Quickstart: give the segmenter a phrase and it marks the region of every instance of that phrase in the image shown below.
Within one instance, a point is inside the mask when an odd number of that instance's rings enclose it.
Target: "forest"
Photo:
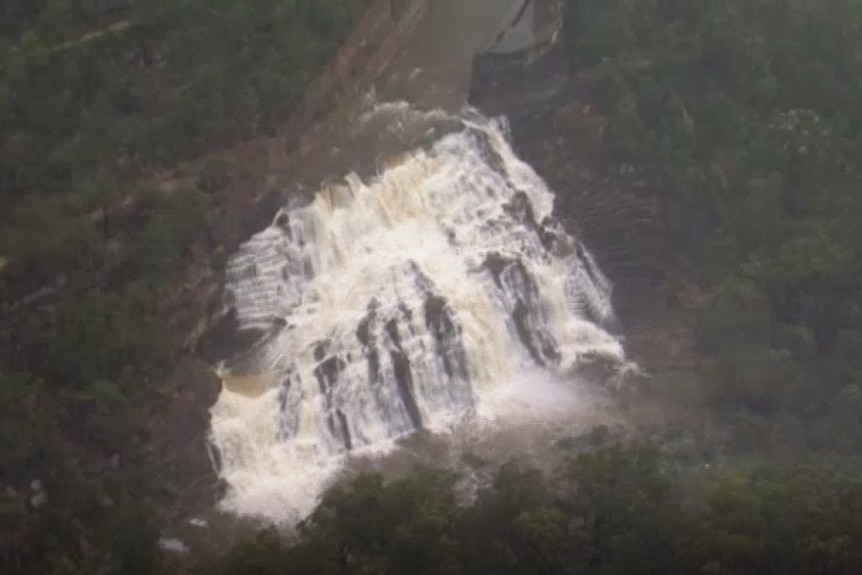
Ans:
[[[710,369],[714,407],[725,413],[747,413],[763,422],[759,434],[749,426],[749,443],[774,448],[779,444],[826,453],[856,455],[861,446],[862,310],[858,303],[862,288],[862,243],[859,234],[862,134],[860,35],[862,6],[854,0],[815,2],[788,0],[701,2],[659,0],[643,2],[575,2],[583,24],[574,46],[572,66],[595,81],[596,99],[606,119],[607,170],[623,180],[643,180],[664,205],[664,226],[675,253],[709,297],[691,309],[701,347],[714,361]]]
[[[213,252],[211,220],[239,171],[227,150],[247,140],[276,133],[286,122],[310,83],[330,59],[365,8],[365,1],[256,0],[252,2],[193,0],[134,1],[130,0],[11,0],[0,7],[0,573],[148,573],[146,564],[113,566],[112,543],[120,523],[140,524],[142,547],[149,550],[146,522],[165,515],[163,501],[175,497],[183,480],[173,464],[156,468],[164,457],[153,444],[152,431],[172,401],[166,382],[182,351],[181,333],[171,324],[171,309],[203,252]],[[163,185],[176,165],[188,161],[196,171],[169,189]]]
[[[512,462],[499,469],[490,485],[470,495],[467,503],[452,490],[459,478],[441,471],[427,471],[405,478],[387,481],[378,476],[363,476],[348,486],[333,490],[301,529],[298,543],[287,545],[276,533],[265,531],[193,573],[273,575],[280,573],[466,574],[471,573],[530,574],[763,574],[857,573],[862,566],[859,541],[862,530],[859,470],[834,466],[795,464],[762,466],[755,469],[714,472],[682,466],[647,445],[607,446],[568,459],[551,478]]]
[[[862,1],[851,0],[566,0],[565,56],[571,80],[589,84],[605,124],[601,154],[604,172],[624,185],[635,180],[664,206],[661,226],[674,250],[671,266],[707,295],[695,304],[682,302],[703,356],[710,415],[722,420],[730,437],[722,461],[648,442],[620,442],[599,433],[589,446],[573,449],[561,437],[556,471],[544,473],[514,461],[497,469],[483,468],[488,484],[472,485],[462,471],[426,468],[404,478],[364,475],[329,492],[316,512],[290,536],[266,529],[212,556],[172,562],[157,547],[156,487],[138,471],[147,468],[143,418],[164,404],[150,383],[163,377],[179,346],[157,312],[167,286],[182,274],[232,167],[210,161],[190,190],[164,195],[147,176],[182,159],[205,156],[219,146],[278,130],[315,71],[323,65],[362,8],[360,2],[178,0],[8,3],[0,35],[0,446],[0,572],[16,574],[265,575],[285,573],[753,574],[862,573],[862,227]],[[57,495],[40,509],[22,505],[15,491],[36,475]],[[100,216],[132,190],[142,207],[119,229]],[[118,469],[96,463],[121,450],[127,462]]]

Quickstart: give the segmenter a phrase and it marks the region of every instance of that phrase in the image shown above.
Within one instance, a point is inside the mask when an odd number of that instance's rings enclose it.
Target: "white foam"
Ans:
[[[236,513],[292,523],[308,514],[349,454],[387,452],[397,439],[416,430],[418,416],[423,428],[444,432],[475,414],[502,418],[574,406],[577,397],[555,382],[551,374],[564,371],[589,354],[623,359],[622,345],[594,321],[611,319],[610,284],[583,248],[550,221],[554,197],[541,178],[509,146],[506,122],[485,120],[476,111],[466,111],[463,130],[443,137],[429,150],[413,152],[368,183],[351,174],[343,183],[320,191],[310,206],[281,213],[270,227],[248,241],[230,261],[227,268],[228,287],[241,327],[270,329],[276,319],[287,324],[254,359],[253,372],[276,374],[273,387],[252,398],[226,389],[212,410],[212,441],[221,457],[221,473],[230,488],[222,505]],[[406,104],[379,105],[376,113],[411,115]],[[498,270],[487,263],[490,254],[498,258]],[[554,234],[555,244],[549,248],[545,234]]]

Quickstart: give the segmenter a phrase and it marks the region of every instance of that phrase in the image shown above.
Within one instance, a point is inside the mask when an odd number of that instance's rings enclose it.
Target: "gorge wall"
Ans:
[[[300,158],[308,155],[315,146],[322,142],[327,131],[340,124],[351,105],[361,98],[362,94],[369,90],[394,58],[397,53],[399,45],[411,35],[428,12],[429,0],[372,0],[371,4],[353,32],[344,43],[334,58],[313,83],[300,106],[292,116],[285,131],[282,150],[284,154],[295,151]]]

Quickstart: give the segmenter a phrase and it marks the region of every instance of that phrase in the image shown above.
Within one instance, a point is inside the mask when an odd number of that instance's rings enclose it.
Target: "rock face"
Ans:
[[[506,115],[510,120],[513,139],[518,152],[545,177],[555,192],[555,213],[569,230],[577,234],[590,249],[605,272],[615,280],[615,308],[624,319],[644,307],[634,304],[652,296],[663,285],[666,267],[662,208],[654,198],[640,190],[637,174],[621,168],[619,178],[608,178],[604,172],[602,134],[605,121],[594,113],[593,91],[590,82],[574,75],[566,51],[566,38],[577,30],[568,26],[546,53],[537,58],[528,52],[503,56],[495,53],[484,53],[477,56],[470,96],[473,105],[492,114]]]
[[[506,116],[510,121],[513,142],[518,154],[536,169],[555,191],[554,213],[570,232],[586,244],[600,266],[614,282],[614,307],[626,337],[626,354],[649,372],[668,370],[689,370],[701,360],[695,349],[690,328],[679,320],[667,297],[667,276],[677,272],[673,246],[668,244],[665,223],[672,212],[672,206],[665,206],[632,166],[608,166],[607,151],[603,139],[605,120],[596,111],[601,107],[593,81],[573,68],[572,50],[577,43],[582,2],[572,0],[564,3],[557,15],[562,25],[549,47],[538,54],[529,51],[511,54],[480,53],[475,60],[469,102],[487,114]]]
[[[572,82],[557,43],[561,14],[559,0],[518,0],[510,24],[492,44],[494,53],[478,57],[470,101],[491,114],[510,117],[514,139],[503,128],[472,141],[482,172],[462,175],[458,168],[442,170],[443,175],[465,176],[463,183],[491,195],[498,187],[507,197],[494,206],[458,204],[472,201],[474,189],[446,197],[456,214],[490,227],[509,220],[518,231],[466,263],[488,283],[457,299],[416,271],[415,261],[389,267],[406,239],[362,246],[368,214],[378,212],[382,232],[410,210],[429,209],[409,204],[423,179],[403,178],[412,195],[384,197],[392,204],[351,211],[351,202],[363,201],[365,185],[357,178],[346,186],[331,185],[318,195],[320,205],[289,206],[271,219],[272,224],[243,247],[248,253],[230,259],[228,275],[235,288],[224,303],[224,311],[202,336],[198,350],[210,363],[226,360],[236,385],[224,383],[234,398],[212,412],[224,420],[226,433],[217,438],[229,455],[217,467],[247,478],[241,467],[248,464],[235,447],[252,435],[261,434],[255,473],[270,474],[273,485],[321,463],[313,458],[346,452],[431,426],[443,414],[469,412],[476,404],[474,382],[484,380],[478,369],[488,369],[499,353],[478,358],[476,341],[494,330],[485,325],[470,332],[463,321],[464,309],[482,307],[475,296],[487,290],[503,308],[500,339],[510,337],[529,363],[547,368],[570,364],[572,353],[547,316],[547,308],[566,309],[584,323],[612,326],[607,284],[594,260],[569,234],[595,247],[600,262],[633,291],[655,283],[654,269],[645,264],[649,234],[631,230],[632,222],[649,221],[653,214],[618,190],[612,190],[590,168],[592,158],[578,156],[578,149],[590,147],[601,130],[579,85]],[[577,262],[578,285],[591,293],[566,293],[564,305],[545,305],[547,284],[516,255],[500,253],[524,240],[545,261]],[[505,174],[507,161],[514,166],[511,139],[522,157],[548,180],[557,197],[546,194],[537,205],[524,192],[531,184]],[[344,300],[351,308],[336,321],[320,320],[331,328],[297,344],[313,319],[333,313],[332,302]],[[263,496],[242,501],[233,493],[233,507],[267,515],[274,501]],[[202,373],[193,375],[206,391],[192,394],[188,402],[209,401],[218,385]],[[439,234],[440,246],[458,244],[462,222],[452,216],[453,224]],[[345,270],[344,259],[362,260],[369,252],[377,258],[364,269],[335,274],[331,270]],[[355,278],[353,288],[334,297],[318,277],[327,276],[336,287]],[[409,299],[409,305],[398,305],[386,282],[378,277],[380,269],[391,269],[396,297]],[[452,150],[432,150],[431,154],[412,168],[424,170]],[[511,34],[531,27],[534,38],[518,50]],[[334,221],[346,212],[355,216],[341,227],[351,233],[335,233]],[[378,287],[388,304],[375,306],[370,289]],[[256,401],[265,401],[276,417],[261,417]],[[450,398],[431,384],[456,382],[447,388]],[[275,204],[285,201],[283,192],[267,194]],[[258,206],[264,218],[270,207],[269,199]],[[551,206],[564,225],[550,219]],[[397,163],[385,171],[404,173]],[[393,194],[393,183],[378,193]],[[598,361],[593,371],[606,371]]]
[[[198,354],[211,365],[215,365],[234,356],[241,350],[247,350],[253,348],[256,343],[266,338],[269,330],[262,328],[241,328],[237,320],[235,307],[228,306],[225,311],[211,321],[207,329],[198,342],[197,347]],[[273,328],[278,327],[274,322]]]
[[[153,480],[165,498],[165,502],[176,515],[210,509],[218,500],[218,479],[214,472],[207,442],[209,426],[209,408],[217,400],[222,384],[210,365],[200,358],[186,354],[179,357],[163,389],[168,400],[164,409],[154,414],[149,424],[149,437],[154,460],[158,462],[159,473]]]
[[[343,44],[337,55],[318,77],[308,91],[300,107],[292,116],[285,132],[292,135],[302,134],[298,147],[298,153],[301,157],[309,154],[321,141],[325,133],[332,129],[332,119],[343,115],[344,110],[354,105],[357,96],[370,88],[395,57],[400,43],[406,40],[413,32],[428,11],[428,0],[372,0],[367,11],[350,36]]]
[[[602,327],[614,316],[608,302],[611,287],[584,247],[555,221],[552,214],[554,196],[542,179],[513,153],[505,121],[466,111],[460,118],[461,127],[366,181],[351,173],[342,184],[326,185],[309,205],[277,212],[268,228],[250,238],[226,263],[225,305],[236,312],[229,325],[238,334],[254,334],[251,345],[224,364],[225,388],[212,410],[212,440],[221,457],[220,472],[231,486],[224,504],[240,513],[291,521],[302,518],[348,452],[384,449],[395,440],[427,428],[445,432],[493,403],[490,398],[527,370],[564,371],[591,354],[623,359],[620,343]],[[261,390],[261,378],[272,384]]]

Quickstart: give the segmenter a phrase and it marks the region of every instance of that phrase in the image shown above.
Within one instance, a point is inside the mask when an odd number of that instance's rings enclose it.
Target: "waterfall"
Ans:
[[[526,369],[562,373],[587,357],[602,356],[622,360],[622,345],[601,327],[612,319],[611,286],[583,245],[552,218],[553,195],[541,178],[512,151],[505,119],[488,120],[469,110],[460,119],[460,127],[423,149],[413,151],[366,182],[352,173],[342,183],[326,186],[304,207],[280,210],[268,228],[248,240],[227,263],[225,296],[241,328],[264,333],[257,344],[222,367],[224,388],[212,412],[211,440],[219,455],[221,473],[229,488],[222,505],[233,512],[293,522],[307,515],[344,460],[349,455],[388,449],[396,439],[421,429],[444,432],[481,411],[483,399]]]

